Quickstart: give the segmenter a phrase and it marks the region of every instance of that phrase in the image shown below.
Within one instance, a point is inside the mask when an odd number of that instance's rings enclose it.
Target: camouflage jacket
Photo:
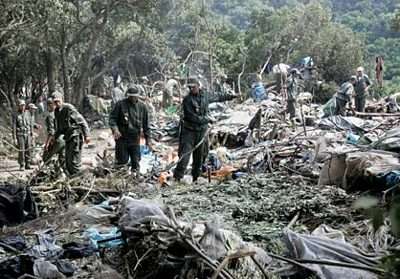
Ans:
[[[55,137],[56,139],[62,135],[64,135],[64,139],[67,141],[75,136],[83,135],[84,137],[89,136],[89,132],[90,132],[88,124],[84,118],[77,110],[73,105],[66,103],[59,109],[57,108],[54,113],[55,117],[55,122],[56,128]]]

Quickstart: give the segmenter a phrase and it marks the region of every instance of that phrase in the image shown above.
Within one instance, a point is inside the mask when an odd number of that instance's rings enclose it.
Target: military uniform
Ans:
[[[201,90],[197,96],[191,93],[184,98],[182,106],[183,106],[183,123],[182,121],[179,149],[179,156],[180,160],[174,172],[174,178],[179,180],[183,177],[189,162],[191,153],[193,152],[192,177],[194,181],[201,175],[201,167],[206,158],[208,151],[208,138],[206,134],[207,132],[209,120],[208,111],[209,113],[208,107],[211,102],[222,102],[232,100],[236,96],[228,95],[221,95],[217,94],[211,95]],[[204,137],[204,141],[201,145],[200,143]],[[198,144],[199,146],[194,150],[193,150]]]
[[[63,152],[65,147],[65,143],[63,135],[60,135],[48,148],[48,149],[44,151],[43,158],[43,160],[46,164],[55,154],[59,154],[59,159],[60,165],[64,165],[64,156]],[[49,112],[45,119],[45,123],[48,136],[50,137],[54,137],[56,132],[55,121],[55,116],[54,112]]]
[[[81,167],[81,155],[83,143],[83,137],[89,137],[89,128],[87,123],[83,116],[82,116],[72,104],[64,103],[61,108],[56,108],[55,113],[56,125],[55,140],[59,139],[61,135],[64,135],[65,145],[65,152],[66,170],[68,171],[69,175],[73,175],[79,172]]]
[[[370,78],[366,75],[364,73],[362,77],[357,76],[357,80],[355,86],[355,103],[356,111],[360,112],[364,112],[365,110],[366,98],[367,93],[366,88],[371,85]]]
[[[346,106],[348,102],[351,102],[351,98],[353,93],[354,88],[352,83],[348,81],[344,83],[343,83],[340,88],[337,94],[336,99],[336,104],[335,115],[338,115],[345,116],[346,112]]]
[[[19,150],[18,157],[18,162],[21,169],[25,168],[28,169],[30,168],[31,152],[31,120],[28,111],[19,112],[13,116],[13,128],[14,134],[17,144]]]
[[[27,111],[26,113],[28,114],[30,121],[30,149],[33,149],[36,145],[34,134],[34,129],[39,129],[39,126],[36,122],[36,120],[35,111]],[[36,109],[36,106],[35,107]]]
[[[116,104],[110,115],[109,124],[114,133],[117,129],[121,133],[121,137],[116,140],[115,154],[118,167],[120,166],[126,165],[130,158],[132,170],[136,171],[140,171],[139,161],[140,163],[140,138],[141,131],[142,129],[147,144],[150,139],[150,132],[148,120],[148,111],[146,105],[140,101],[133,103],[127,98]]]
[[[290,119],[291,119],[295,118],[296,114],[296,99],[299,92],[299,86],[297,77],[294,77],[293,75],[288,79],[287,92],[287,111],[290,115]]]

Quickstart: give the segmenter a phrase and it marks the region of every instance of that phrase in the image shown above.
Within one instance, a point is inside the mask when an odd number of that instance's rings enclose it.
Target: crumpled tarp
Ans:
[[[159,220],[163,220],[167,221],[168,219],[164,212],[158,204],[151,202],[142,200],[138,200],[128,197],[124,197],[121,201],[120,215],[121,217],[119,221],[119,226],[122,231],[126,228],[133,227],[142,223],[148,221],[148,218],[156,218]]]
[[[41,259],[37,260],[36,260],[33,266],[34,275],[40,278],[53,279],[61,279],[66,278],[60,271],[59,273],[57,266],[48,261],[45,261]]]
[[[291,257],[296,259],[317,260],[325,260],[353,264],[361,266],[373,267],[377,265],[379,258],[375,257],[367,256],[366,253],[346,242],[343,235],[340,231],[334,230],[324,225],[323,224],[310,235],[296,233],[290,230],[285,230],[284,239]],[[321,279],[336,279],[340,278],[353,279],[374,279],[379,277],[371,272],[358,269],[343,267],[339,266],[310,264],[303,264],[310,270],[316,274]]]
[[[318,125],[322,129],[335,129],[340,131],[343,130],[348,131],[346,130],[357,131],[361,132],[365,131],[366,126],[366,122],[362,119],[355,117],[345,117],[337,115],[338,116],[332,116],[325,118],[321,119],[321,120]]]
[[[400,150],[400,128],[395,128],[386,132],[382,137],[382,138],[375,142],[371,144],[373,148],[378,149],[389,151],[399,152]]]

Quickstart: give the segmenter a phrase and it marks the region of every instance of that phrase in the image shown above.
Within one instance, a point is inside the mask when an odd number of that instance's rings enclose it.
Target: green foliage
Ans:
[[[294,64],[303,57],[308,56],[312,56],[319,68],[323,78],[328,81],[332,81],[341,82],[347,79],[357,66],[361,63],[363,54],[361,39],[348,28],[335,23],[331,20],[332,16],[328,10],[319,4],[312,3],[307,5],[301,6],[291,9],[285,7],[273,12],[269,11],[261,11],[255,13],[255,21],[248,33],[246,39],[249,49],[250,67],[255,67],[264,61],[268,49],[271,51],[273,56],[272,63],[285,63]]]
[[[173,73],[192,51],[203,53],[202,58],[194,57],[187,62],[200,65],[205,76],[210,78],[221,71],[236,79],[246,59],[244,80],[252,73],[259,71],[271,53],[273,64],[284,62],[295,65],[304,56],[313,56],[322,79],[340,83],[353,73],[355,68],[360,65],[366,66],[368,75],[373,76],[375,55],[384,55],[385,61],[385,86],[382,93],[398,91],[400,71],[399,41],[400,12],[395,13],[396,0],[375,1],[371,0],[323,0],[319,1],[299,0],[230,0],[205,0],[201,1],[171,0],[134,1],[126,0],[90,0],[74,1],[52,0],[18,0],[14,1],[1,1],[0,6],[0,88],[11,96],[33,80],[39,80],[44,84],[53,68],[55,82],[63,86],[66,91],[81,95],[83,88],[92,86],[90,81],[100,73],[91,66],[92,57],[101,54],[106,62],[101,72],[107,73],[113,65],[119,65],[127,78],[156,73],[161,77]],[[211,68],[205,64],[212,63]]]

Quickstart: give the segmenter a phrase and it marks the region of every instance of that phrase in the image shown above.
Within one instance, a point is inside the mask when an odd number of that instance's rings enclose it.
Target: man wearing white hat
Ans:
[[[13,117],[13,126],[14,140],[17,144],[18,150],[19,151],[18,158],[18,162],[20,166],[20,170],[30,169],[30,162],[31,158],[30,153],[31,140],[30,133],[31,133],[30,128],[30,118],[26,110],[26,104],[24,100],[18,100],[18,109],[17,113]]]
[[[371,82],[369,78],[364,72],[364,68],[362,67],[358,67],[357,70],[357,76],[356,74],[357,79],[354,87],[355,89],[355,103],[356,111],[360,112],[364,112],[365,110],[366,99],[368,92],[368,90],[372,83]]]
[[[41,125],[37,123],[36,122],[36,112],[38,109],[38,107],[33,103],[29,103],[28,106],[28,110],[27,112],[30,118],[30,132],[31,142],[30,140],[31,147],[29,148],[33,149],[34,148],[36,144],[35,141],[35,137],[34,130],[36,129],[40,129],[41,127]]]

